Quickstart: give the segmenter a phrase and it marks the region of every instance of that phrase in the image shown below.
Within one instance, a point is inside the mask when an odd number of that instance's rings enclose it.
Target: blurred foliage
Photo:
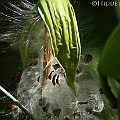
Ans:
[[[116,15],[120,23],[120,0],[115,0],[116,3],[117,1],[117,6],[115,7],[116,13]]]

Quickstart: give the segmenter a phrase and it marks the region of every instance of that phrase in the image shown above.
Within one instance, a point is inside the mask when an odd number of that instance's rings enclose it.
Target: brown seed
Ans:
[[[7,105],[7,109],[13,110],[17,108],[18,108],[18,106],[12,102],[8,102]]]
[[[89,63],[92,59],[92,55],[88,54],[86,54],[84,58],[85,63]]]
[[[56,81],[56,82],[60,87],[59,80],[59,76],[58,74]]]
[[[40,77],[40,75],[37,80],[39,83]]]
[[[77,67],[76,71],[78,72],[76,73],[80,73],[80,71],[81,73],[80,68]]]
[[[62,109],[55,109],[53,112],[55,118],[58,118],[60,114],[61,110]]]
[[[100,94],[104,94],[104,93],[102,89],[99,89]]]
[[[78,102],[78,104],[83,105],[83,104],[87,104],[89,102]]]
[[[54,66],[53,64],[53,67],[55,70],[61,67],[60,66],[59,64],[55,64]]]
[[[51,71],[48,77],[48,79],[50,79],[51,81],[52,75],[52,74],[54,71],[55,70]]]
[[[72,119],[75,120],[80,120],[80,113],[78,111],[77,113],[73,113],[72,115]]]
[[[55,74],[53,77],[52,82],[55,87],[55,79],[57,75]]]

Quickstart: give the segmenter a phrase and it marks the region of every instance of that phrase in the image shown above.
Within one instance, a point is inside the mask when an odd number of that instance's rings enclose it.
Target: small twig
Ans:
[[[10,98],[17,106],[29,116],[32,120],[36,120],[31,113],[28,113],[30,112],[26,109],[28,108],[26,108],[15,98],[8,92],[1,86],[0,85],[0,90]]]

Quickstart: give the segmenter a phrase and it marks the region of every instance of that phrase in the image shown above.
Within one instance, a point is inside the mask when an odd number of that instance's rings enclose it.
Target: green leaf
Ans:
[[[104,47],[101,55],[99,64],[98,68],[99,72],[105,75],[106,76],[111,76],[116,79],[119,80],[120,80],[120,24],[119,24],[110,36],[107,41]]]
[[[118,112],[119,114],[120,112],[120,87],[118,91],[116,91],[117,95],[117,97],[115,97],[115,92],[114,94],[111,88],[111,86],[109,86],[108,82],[108,78],[113,78],[110,80],[114,80],[114,84],[116,85],[120,83],[120,23],[115,29],[108,39],[103,49],[100,59],[98,67],[98,70],[100,78],[101,85],[104,92],[106,96],[113,106],[114,108],[118,108]],[[119,120],[120,120],[120,115],[118,114]]]
[[[68,0],[39,0],[39,2],[37,4],[39,13],[46,24],[47,25],[50,36],[51,41],[52,51],[54,56],[58,61],[65,71],[66,75],[67,84],[75,91],[74,84],[75,71],[78,64],[80,53],[80,43],[78,31],[77,24],[74,11],[73,8]]]

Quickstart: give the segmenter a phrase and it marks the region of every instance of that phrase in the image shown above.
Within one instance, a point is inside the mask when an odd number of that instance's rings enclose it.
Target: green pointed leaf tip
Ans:
[[[75,92],[74,83],[75,71],[79,61],[80,51],[80,41],[79,36],[75,14],[73,8],[68,0],[39,0],[39,1],[37,4],[38,10],[48,29],[50,35],[52,50],[54,56],[58,61],[65,71],[66,75],[66,79],[68,86],[70,86]]]
[[[98,71],[102,74],[106,76],[111,76],[116,79],[119,80],[120,80],[120,23],[115,29],[108,39],[108,40],[103,49],[100,59],[98,67]]]

